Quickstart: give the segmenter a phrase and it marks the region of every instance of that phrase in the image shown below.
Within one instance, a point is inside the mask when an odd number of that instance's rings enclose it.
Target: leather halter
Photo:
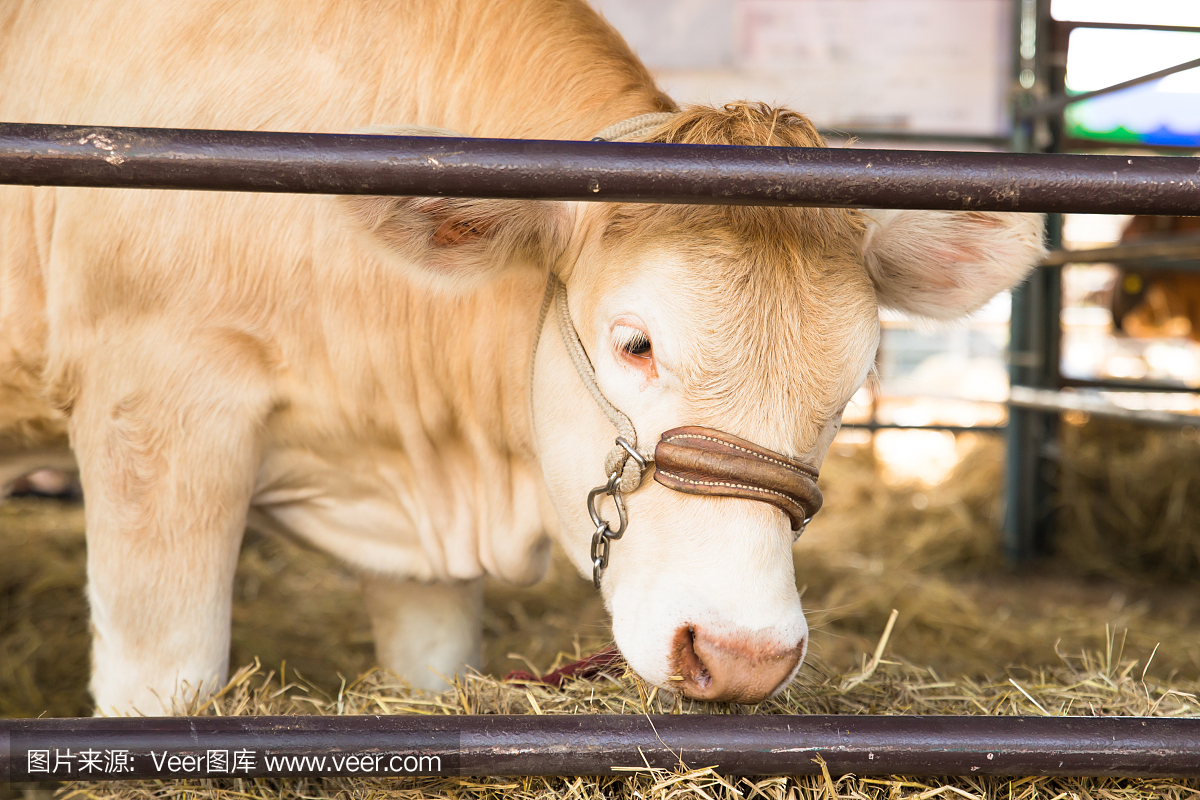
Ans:
[[[821,507],[823,499],[816,482],[819,473],[811,467],[727,433],[706,427],[690,426],[665,431],[655,449],[655,482],[683,493],[759,500],[776,506],[788,516],[796,539]]]
[[[652,454],[638,449],[636,431],[628,417],[613,406],[599,389],[593,367],[569,315],[565,286],[551,273],[535,333],[534,361],[544,322],[553,305],[562,337],[581,380],[620,433],[606,461],[607,482],[590,491],[587,500],[589,514],[596,527],[592,540],[593,583],[599,589],[601,573],[608,563],[611,542],[623,536],[628,523],[623,495],[638,488],[646,471],[653,467],[655,481],[665,487],[688,494],[758,500],[776,506],[788,516],[795,541],[822,505],[822,495],[817,483],[818,469],[733,435],[712,428],[693,426],[676,428],[663,433]],[[612,496],[620,517],[616,531],[600,514],[598,502],[602,496]]]

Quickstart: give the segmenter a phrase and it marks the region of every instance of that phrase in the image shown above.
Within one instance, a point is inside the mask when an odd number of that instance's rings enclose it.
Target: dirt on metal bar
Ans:
[[[514,140],[71,126],[0,122],[0,184],[312,193],[441,196],[632,202],[1178,215],[1200,214],[1200,179],[1195,158],[1179,157],[990,153],[714,146],[673,144]]]

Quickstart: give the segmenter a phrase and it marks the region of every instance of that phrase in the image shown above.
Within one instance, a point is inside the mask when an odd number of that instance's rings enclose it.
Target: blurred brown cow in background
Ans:
[[[1130,266],[1119,269],[1112,291],[1111,306],[1114,330],[1137,338],[1188,338],[1200,342],[1200,273],[1157,268],[1147,269]],[[1200,236],[1200,217],[1135,216],[1121,236],[1121,244],[1130,244],[1147,240],[1184,236],[1191,238]],[[1200,261],[1200,243],[1193,257]]]

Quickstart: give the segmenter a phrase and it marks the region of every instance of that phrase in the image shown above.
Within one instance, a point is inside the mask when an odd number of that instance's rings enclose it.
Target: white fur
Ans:
[[[938,320],[955,319],[976,310],[998,293],[1020,282],[1044,255],[1042,215],[980,212],[889,210],[869,210],[870,225],[864,249],[865,263],[875,284],[881,304],[920,317]]]
[[[377,656],[381,664],[407,680],[413,687],[431,690],[443,690],[448,679],[482,669],[481,632],[478,622],[482,607],[482,581],[424,584],[413,582],[397,582],[387,578],[372,575],[364,578],[364,587],[375,639]]]

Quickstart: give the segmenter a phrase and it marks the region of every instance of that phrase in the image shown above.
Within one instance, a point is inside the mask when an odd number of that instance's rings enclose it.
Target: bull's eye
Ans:
[[[648,336],[643,330],[623,325],[616,325],[613,329],[613,337],[616,348],[626,354],[639,358],[648,359],[652,357],[652,345]]]

